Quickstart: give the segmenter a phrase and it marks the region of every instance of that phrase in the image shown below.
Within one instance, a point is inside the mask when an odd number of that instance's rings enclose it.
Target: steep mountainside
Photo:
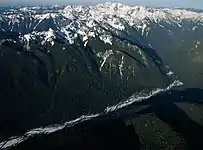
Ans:
[[[78,37],[84,42],[84,45],[90,45],[92,39],[98,38],[98,40],[103,42],[108,45],[115,43],[114,36],[115,36],[121,40],[126,40],[130,43],[139,46],[151,47],[156,50],[159,56],[161,56],[166,65],[170,66],[173,71],[177,73],[181,80],[183,80],[185,87],[202,87],[203,85],[201,78],[202,71],[202,58],[201,45],[203,37],[202,36],[203,14],[202,10],[174,8],[152,8],[140,6],[133,6],[117,3],[107,3],[103,4],[99,4],[94,6],[60,6],[56,5],[48,7],[48,6],[23,7],[11,8],[1,12],[0,17],[0,27],[2,31],[9,32],[15,32],[20,33],[20,37],[24,38],[24,43],[29,47],[30,38],[37,34],[43,36],[42,38],[47,37],[42,44],[49,42],[53,43],[51,39],[51,35],[47,33],[50,29],[57,33],[58,36],[64,36],[68,44],[73,44],[74,39]],[[6,35],[2,34],[1,38],[5,38]],[[152,52],[146,52],[147,55]]]
[[[92,7],[72,6],[68,6],[63,9],[59,6],[45,7],[15,8],[2,12],[0,20],[1,31],[0,37],[1,41],[0,46],[0,55],[1,83],[0,90],[1,104],[0,109],[1,127],[1,139],[12,135],[16,135],[22,133],[26,130],[55,123],[59,123],[79,117],[85,114],[102,112],[104,110],[110,111],[115,109],[110,107],[119,103],[127,105],[125,101],[134,94],[142,96],[142,93],[148,93],[158,88],[163,89],[171,84],[171,87],[182,84],[173,73],[170,68],[165,66],[161,58],[152,47],[145,42],[140,42],[138,36],[131,34],[136,31],[128,22],[120,17],[102,14],[103,8],[109,5],[113,7],[116,4],[107,4]]]

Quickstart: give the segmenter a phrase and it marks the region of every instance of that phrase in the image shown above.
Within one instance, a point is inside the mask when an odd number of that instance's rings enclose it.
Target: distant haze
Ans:
[[[118,2],[136,5],[134,4],[140,5],[144,5],[156,7],[176,7],[195,8],[199,8],[203,9],[203,0],[0,0],[0,6],[5,5],[24,5],[43,4],[88,4],[94,4],[108,2]]]

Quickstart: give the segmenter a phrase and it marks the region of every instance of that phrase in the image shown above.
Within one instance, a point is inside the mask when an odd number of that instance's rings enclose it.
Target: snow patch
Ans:
[[[86,26],[90,28],[92,28],[94,25],[94,21],[92,19],[91,21],[87,21]]]
[[[170,36],[171,35],[173,34],[171,30],[167,30]]]
[[[169,76],[173,75],[175,73],[171,71],[170,71],[166,74]]]
[[[89,38],[85,35],[82,40],[83,40],[83,42],[87,41],[88,39]]]
[[[101,52],[96,55],[104,60],[103,61],[101,64],[100,69],[100,71],[101,71],[103,67],[106,62],[106,60],[107,60],[109,56],[113,54],[113,51],[111,50],[107,50],[106,52],[102,54]]]
[[[105,44],[109,44],[112,45],[112,36],[103,34],[104,35],[99,36],[100,40],[102,40]]]
[[[195,26],[191,29],[194,31],[199,27]]]
[[[176,24],[181,28],[183,26],[179,23]]]
[[[123,71],[124,67],[123,69],[124,63],[124,56],[122,56],[121,61],[120,65],[119,63],[119,68],[121,79],[123,79]]]
[[[20,10],[26,12],[30,10],[26,7],[22,7],[24,8],[20,8]]]
[[[90,37],[95,37],[95,32],[89,32],[88,35]]]
[[[26,46],[27,50],[30,50],[30,44],[29,46],[30,42],[31,36],[30,34],[27,34],[23,36],[25,38],[26,42]]]
[[[196,48],[198,48],[200,45],[200,41],[197,41],[195,47]]]
[[[71,37],[71,31],[67,31],[65,28],[61,28],[61,32],[65,34],[65,37],[69,43],[70,44],[74,44],[74,38]]]
[[[142,37],[144,34],[145,28],[148,26],[145,24],[143,24],[142,29]]]
[[[85,41],[84,46],[85,48],[87,45],[88,41]]]
[[[148,60],[147,59],[140,49],[138,47],[138,54],[140,54],[143,60],[145,65],[149,64],[147,62]]]
[[[160,24],[158,25],[162,28],[164,28],[164,26]]]
[[[54,32],[51,28],[46,32],[44,32],[44,37],[45,35],[44,39],[41,43],[43,46],[46,42],[50,42],[50,43],[53,47],[54,43],[54,40],[55,36]]]

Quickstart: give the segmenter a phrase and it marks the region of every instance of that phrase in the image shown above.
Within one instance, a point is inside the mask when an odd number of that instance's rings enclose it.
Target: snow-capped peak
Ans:
[[[84,7],[82,6],[67,6],[64,10],[65,13],[69,13],[75,12],[79,13],[80,12],[86,12],[84,15],[87,17],[93,17],[98,20],[101,18],[104,18],[105,16],[114,15],[118,17],[125,17],[127,21],[128,20],[132,19],[137,20],[137,19],[141,20],[147,18],[149,18],[156,21],[160,19],[175,19],[179,18],[183,19],[190,18],[194,18],[202,17],[203,13],[199,13],[186,10],[183,9],[183,10],[175,8],[171,9],[167,8],[151,8],[143,6],[134,6],[118,3],[111,3],[107,2],[107,3],[95,5],[95,6]]]
[[[175,24],[179,27],[181,28],[182,26],[181,24],[184,19],[187,19],[197,21],[203,21],[203,13],[199,13],[190,11],[184,9],[172,8],[174,9],[164,8],[151,8],[143,6],[133,6],[120,3],[110,3],[108,2],[106,3],[88,7],[84,6],[68,6],[64,9],[63,14],[66,17],[70,19],[75,19],[82,20],[88,22],[96,21],[102,23],[102,24],[106,23],[115,28],[119,30],[123,30],[125,27],[121,20],[123,20],[131,26],[133,26],[139,29],[140,27],[142,30],[142,36],[143,34],[143,30],[147,29],[147,27],[149,23],[149,21],[158,24],[163,21],[168,23],[171,24]]]
[[[91,6],[73,5],[69,5],[65,7],[58,6],[48,7],[41,6],[33,7],[25,7],[13,9],[2,14],[0,14],[0,23],[2,23],[2,27],[6,26],[1,30],[16,32],[20,32],[25,35],[24,37],[29,44],[30,37],[29,35],[34,31],[44,33],[44,37],[48,37],[46,33],[50,31],[49,29],[56,30],[64,33],[66,38],[69,43],[74,43],[74,38],[78,35],[87,45],[89,37],[94,37],[98,34],[100,40],[104,41],[105,43],[112,44],[112,39],[109,35],[105,33],[104,29],[111,30],[118,34],[118,32],[123,31],[127,32],[129,26],[134,28],[139,32],[141,36],[149,36],[151,29],[150,24],[155,24],[164,29],[164,25],[167,24],[174,26],[181,29],[183,25],[184,20],[200,23],[198,25],[203,25],[203,13],[199,13],[191,11],[185,9],[175,8],[152,8],[144,6],[140,6],[136,5],[135,6],[118,3],[114,3],[106,2],[108,3],[99,4]],[[197,24],[194,24],[189,30],[193,31],[197,28]],[[98,30],[98,24],[103,27]],[[170,30],[166,29],[170,34],[172,34]],[[27,45],[27,49],[29,49],[29,45]],[[70,33],[73,31],[75,33]]]

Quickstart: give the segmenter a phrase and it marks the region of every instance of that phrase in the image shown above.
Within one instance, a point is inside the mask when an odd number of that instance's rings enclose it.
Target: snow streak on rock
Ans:
[[[167,87],[164,89],[158,89],[154,90],[149,93],[145,94],[141,94],[143,95],[144,95],[144,96],[134,95],[130,97],[127,101],[121,102],[116,105],[112,106],[106,108],[105,111],[107,113],[112,112],[125,107],[130,105],[136,102],[140,102],[141,101],[146,100],[162,92],[165,92],[170,90],[171,88],[181,86],[184,84],[178,80],[175,81]]]
[[[97,56],[102,58],[103,60],[103,61],[100,66],[100,71],[101,71],[109,56],[113,54],[113,51],[111,50],[107,50],[104,54],[100,52],[100,53],[97,54]]]

